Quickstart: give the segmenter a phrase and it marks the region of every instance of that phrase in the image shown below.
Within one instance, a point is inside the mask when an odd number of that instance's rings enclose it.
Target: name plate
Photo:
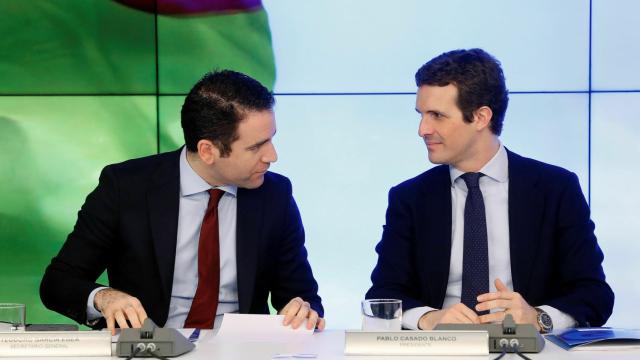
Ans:
[[[16,331],[14,332],[0,332],[0,357],[5,356],[15,357],[26,356],[111,356],[111,335],[109,331],[36,331],[30,332]]]
[[[345,334],[345,355],[489,355],[489,350],[488,342],[489,336],[487,331],[402,331],[378,332],[347,330]]]

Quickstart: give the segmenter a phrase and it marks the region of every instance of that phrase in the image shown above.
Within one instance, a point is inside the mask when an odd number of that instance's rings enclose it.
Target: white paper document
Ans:
[[[307,329],[305,320],[298,329],[293,329],[290,325],[286,326],[282,324],[284,320],[284,315],[264,315],[242,314],[228,313],[225,314],[220,328],[216,337],[240,337],[246,339],[250,338],[254,340],[269,341],[285,341],[290,340],[293,336],[297,337],[301,336],[305,337],[313,335],[314,329]]]

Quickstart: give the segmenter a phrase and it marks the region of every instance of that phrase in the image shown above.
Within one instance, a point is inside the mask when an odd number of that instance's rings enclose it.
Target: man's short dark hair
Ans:
[[[187,150],[197,153],[197,145],[199,141],[204,139],[212,141],[224,158],[231,153],[231,144],[238,139],[237,131],[238,125],[248,111],[263,111],[272,109],[275,101],[271,92],[256,80],[244,74],[229,70],[223,70],[207,73],[196,83],[187,96],[182,107],[181,116],[181,124]]]
[[[496,136],[501,134],[504,118],[508,103],[508,90],[506,89],[504,75],[498,60],[483,50],[478,48],[467,50],[455,50],[441,54],[425,64],[416,72],[415,78],[417,87],[425,85],[434,86],[446,86],[450,84],[454,85],[458,90],[457,104],[461,111],[466,122],[473,122],[473,112],[483,106],[488,106],[493,112],[490,129]]]

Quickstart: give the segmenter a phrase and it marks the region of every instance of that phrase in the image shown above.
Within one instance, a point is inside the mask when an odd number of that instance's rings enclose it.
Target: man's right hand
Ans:
[[[94,307],[101,312],[107,323],[107,328],[111,331],[111,335],[115,335],[115,327],[116,321],[120,328],[130,328],[129,324],[134,328],[140,328],[147,317],[147,315],[142,305],[138,299],[121,291],[110,288],[106,288],[97,292],[94,298]]]
[[[479,318],[475,311],[472,310],[462,303],[458,303],[448,308],[428,312],[419,319],[418,328],[422,330],[432,330],[436,325],[448,323],[449,324],[480,324]]]

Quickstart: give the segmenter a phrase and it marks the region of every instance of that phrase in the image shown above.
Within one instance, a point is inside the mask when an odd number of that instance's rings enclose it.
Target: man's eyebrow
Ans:
[[[257,148],[265,144],[270,141],[271,141],[271,138],[269,138],[258,142],[251,145],[246,148],[248,150],[253,148]]]
[[[442,111],[434,109],[428,109],[423,112],[426,114],[430,114],[428,113],[434,114],[438,114],[443,116],[448,117],[448,114]],[[416,112],[420,114],[424,114],[420,110],[416,108]]]

